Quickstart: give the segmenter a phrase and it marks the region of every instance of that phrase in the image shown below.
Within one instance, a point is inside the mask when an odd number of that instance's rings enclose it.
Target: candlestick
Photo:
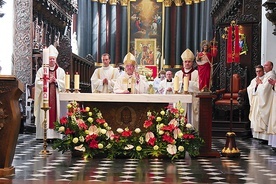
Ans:
[[[70,74],[69,76],[68,72],[66,72],[65,79],[65,88],[67,92],[70,88]]]
[[[74,88],[75,90],[79,90],[79,78],[80,80],[79,75],[77,71],[76,74],[74,76]]]
[[[176,76],[174,78],[174,84],[173,82],[174,86],[174,91],[177,93],[179,90],[179,78],[180,77]]]
[[[184,93],[188,92],[189,79],[188,76],[184,76],[184,83],[183,81],[184,86],[183,87]]]

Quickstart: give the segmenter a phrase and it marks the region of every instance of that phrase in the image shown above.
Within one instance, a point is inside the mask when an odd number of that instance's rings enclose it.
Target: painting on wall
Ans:
[[[136,60],[139,66],[140,65],[156,65],[156,39],[135,39],[135,50]]]
[[[156,60],[161,59],[162,47],[162,21],[163,17],[162,12],[162,3],[158,2],[155,0],[137,0],[130,3],[130,12],[129,23],[130,23],[129,27],[130,41],[129,40],[130,45],[130,49],[135,49],[136,59],[142,50],[141,44],[145,45],[144,49],[148,49],[149,51],[153,51],[154,55],[154,62],[150,59],[141,61],[142,60],[137,60],[138,63],[142,65],[152,65],[156,64]]]

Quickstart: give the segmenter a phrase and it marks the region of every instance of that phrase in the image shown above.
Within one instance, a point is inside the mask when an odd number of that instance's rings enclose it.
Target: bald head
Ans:
[[[266,61],[268,62],[265,62],[264,66],[264,70],[266,73],[272,70],[273,68],[273,63],[270,61]]]

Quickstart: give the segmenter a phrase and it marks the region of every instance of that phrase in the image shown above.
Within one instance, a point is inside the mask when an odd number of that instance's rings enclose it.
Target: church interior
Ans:
[[[252,137],[251,123],[249,119],[250,105],[247,89],[255,75],[255,66],[271,61],[276,65],[276,54],[273,49],[276,38],[276,0],[103,0],[14,0],[12,8],[13,12],[13,48],[11,61],[12,65],[11,75],[1,74],[4,67],[0,61],[0,113],[0,183],[133,183],[276,183],[276,149],[264,141]],[[110,66],[117,67],[121,65],[127,53],[133,53],[140,72],[151,82],[161,70],[172,71],[173,75],[182,68],[181,54],[188,48],[196,55],[201,49],[203,41],[208,41],[212,54],[212,74],[208,95],[199,92],[200,103],[199,133],[206,142],[198,156],[192,156],[187,153],[184,158],[175,159],[161,158],[138,159],[134,158],[122,158],[110,159],[98,157],[88,159],[72,155],[69,150],[63,153],[53,148],[54,140],[36,140],[36,129],[34,111],[35,80],[38,69],[43,66],[43,49],[53,44],[59,52],[57,63],[69,76],[69,95],[60,96],[62,103],[78,95],[76,101],[91,101],[91,77],[96,69],[102,66],[101,56],[105,53],[110,54]],[[146,118],[145,110],[156,110],[161,106],[173,102],[174,98],[168,99],[165,94],[163,99],[157,99],[155,104],[142,105],[149,100],[142,96],[132,101],[127,112],[140,121],[129,124],[127,128],[133,128],[137,125],[143,126],[142,118]],[[106,103],[110,97],[103,95],[94,103],[83,102],[82,105],[95,104],[103,113],[108,123],[119,129],[117,120],[118,116],[116,109],[125,109],[127,97],[121,95],[115,103]],[[8,0],[0,0],[0,24],[5,15],[1,9],[5,9]],[[237,48],[230,51],[233,60],[229,62],[229,44],[231,39]],[[79,74],[79,91],[75,91],[75,78]],[[146,49],[148,53],[146,59],[142,56]],[[194,69],[198,67],[194,61]],[[63,114],[67,113],[64,107]]]

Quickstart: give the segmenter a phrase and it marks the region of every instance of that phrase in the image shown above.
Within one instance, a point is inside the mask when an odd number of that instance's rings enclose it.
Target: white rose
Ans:
[[[160,113],[163,117],[165,115],[165,111],[161,111]]]
[[[136,128],[135,131],[135,133],[139,134],[141,131],[141,129],[140,128]]]
[[[86,107],[85,110],[87,112],[91,111],[90,110],[90,107]]]
[[[162,118],[161,117],[157,117],[156,120],[158,122],[162,121]]]
[[[106,129],[102,129],[100,130],[101,134],[106,134],[107,130]]]
[[[142,149],[142,147],[141,146],[137,146],[136,149],[137,151],[141,151]]]
[[[189,123],[187,123],[186,126],[186,128],[190,129],[190,128],[194,127]]]
[[[119,133],[122,133],[124,130],[122,128],[118,128],[116,131]]]
[[[160,134],[158,135],[163,135],[164,133],[163,129],[162,131],[161,129],[158,133]]]
[[[67,104],[67,108],[69,109],[73,106],[71,104]]]
[[[182,115],[185,111],[185,109],[181,108],[180,111],[180,112]]]
[[[178,151],[183,152],[184,151],[184,147],[183,146],[179,146],[178,149]]]
[[[147,116],[151,116],[151,112],[149,110],[147,113]]]
[[[157,146],[156,144],[153,148],[154,150],[158,150],[159,148],[158,144]]]
[[[103,125],[105,128],[108,127],[108,123],[105,122]]]
[[[103,148],[103,144],[99,143],[98,146],[99,149],[102,149]]]
[[[88,112],[88,116],[92,116],[93,113],[92,112]]]
[[[74,144],[78,143],[79,139],[75,137],[75,139],[74,137],[72,141]]]
[[[93,122],[93,118],[90,117],[86,120],[91,123]]]
[[[59,127],[58,131],[62,133],[63,132],[65,131],[65,127],[64,126],[60,126],[62,127]]]

